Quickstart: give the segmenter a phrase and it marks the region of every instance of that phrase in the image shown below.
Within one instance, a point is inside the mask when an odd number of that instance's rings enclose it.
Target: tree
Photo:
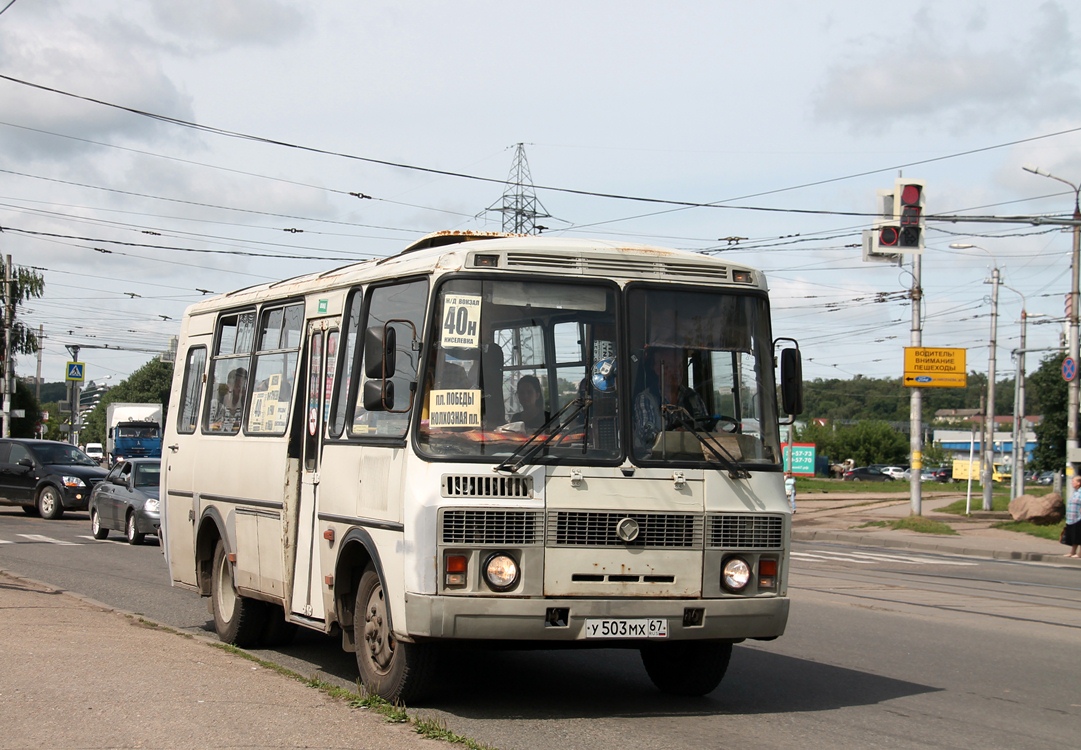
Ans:
[[[932,467],[945,466],[949,465],[952,457],[952,453],[944,448],[939,442],[932,442],[924,445],[922,461],[924,467]]]
[[[11,345],[11,353],[5,351],[6,341],[4,337],[0,337],[0,373],[4,372],[8,362],[14,362],[17,354],[32,354],[37,352],[38,344],[36,336],[18,318],[18,308],[31,298],[40,298],[44,291],[44,278],[32,270],[12,266],[12,288],[11,293],[12,309],[10,313],[12,324],[10,333]],[[0,295],[0,312],[5,316],[1,319],[6,322],[9,312],[6,308],[7,300],[6,295]],[[0,274],[6,275],[6,267],[4,259],[0,257]]]
[[[80,437],[83,442],[106,442],[106,416],[108,404],[121,402],[142,403],[162,403],[163,421],[167,412],[172,376],[172,364],[163,362],[156,358],[151,360],[121,383],[107,391],[96,407],[86,414],[83,420],[83,426]]]
[[[4,294],[0,294],[0,318],[5,326],[10,322],[9,336],[0,336],[0,377],[5,379],[9,371],[13,375],[17,354],[32,354],[37,352],[38,346],[37,338],[17,316],[18,308],[28,300],[41,297],[44,290],[44,280],[40,275],[30,270],[12,266],[11,271],[12,283],[9,297],[6,288]],[[40,409],[36,399],[24,385],[16,384],[11,401],[12,409],[19,408],[26,410],[26,416],[18,420],[12,419],[9,425],[11,436],[33,437],[40,417]],[[0,258],[0,272],[5,279],[7,275],[6,261]],[[6,350],[10,337],[10,351]]]
[[[1045,358],[1038,369],[1029,376],[1026,388],[1026,402],[1031,405],[1030,413],[1042,414],[1043,420],[1035,429],[1037,443],[1033,456],[1033,468],[1044,470],[1053,470],[1066,464],[1065,446],[1067,433],[1068,387],[1061,374],[1061,354],[1052,354]]]
[[[874,463],[906,463],[909,449],[909,440],[905,435],[895,430],[886,422],[878,421],[862,421],[856,424],[837,431],[837,450],[843,459],[852,458],[858,466]]]
[[[836,429],[811,423],[797,432],[798,442],[812,443],[816,444],[816,454],[828,457],[832,463],[840,463],[850,458],[858,465],[877,463],[897,464],[907,462],[909,443],[908,437],[883,421],[868,420],[852,425],[844,425]]]

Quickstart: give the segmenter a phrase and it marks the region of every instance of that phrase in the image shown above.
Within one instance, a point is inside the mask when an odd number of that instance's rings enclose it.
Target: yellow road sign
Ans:
[[[903,385],[909,387],[963,387],[967,386],[966,363],[966,348],[904,347],[904,370]]]

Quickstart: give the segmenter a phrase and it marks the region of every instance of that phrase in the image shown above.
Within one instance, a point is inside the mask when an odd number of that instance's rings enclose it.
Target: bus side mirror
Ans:
[[[365,382],[363,389],[363,403],[366,411],[394,411],[394,383],[390,380],[373,379]]]
[[[795,348],[786,348],[781,351],[780,366],[780,379],[782,407],[786,415],[793,416],[801,414],[803,409],[802,368],[801,358],[799,350]]]
[[[395,374],[396,344],[396,334],[395,329],[389,326],[374,326],[367,329],[365,333],[364,350],[365,376],[371,379],[389,379]]]

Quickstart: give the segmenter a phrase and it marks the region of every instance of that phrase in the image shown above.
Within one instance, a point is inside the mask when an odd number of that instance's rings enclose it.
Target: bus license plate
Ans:
[[[668,638],[668,620],[663,618],[637,619],[621,619],[587,619],[585,623],[585,635],[586,639],[601,638]]]

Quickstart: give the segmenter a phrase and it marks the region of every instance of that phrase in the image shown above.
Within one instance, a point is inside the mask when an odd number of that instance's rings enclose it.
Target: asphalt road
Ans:
[[[870,548],[796,544],[790,585],[794,608],[786,636],[770,643],[748,642],[737,646],[725,682],[709,696],[687,701],[657,693],[646,676],[635,650],[545,651],[455,650],[444,657],[445,688],[430,703],[412,710],[443,722],[450,730],[504,750],[706,747],[805,748],[1060,748],[1074,745],[1081,722],[1081,691],[1077,679],[1081,637],[1081,571],[1049,565],[948,557]],[[213,631],[205,603],[192,593],[169,587],[161,551],[154,542],[132,548],[121,540],[92,541],[86,514],[71,514],[54,523],[28,517],[17,509],[0,508],[0,566],[188,631]],[[298,671],[346,686],[356,682],[355,664],[333,638],[303,632],[290,648],[259,654]]]

